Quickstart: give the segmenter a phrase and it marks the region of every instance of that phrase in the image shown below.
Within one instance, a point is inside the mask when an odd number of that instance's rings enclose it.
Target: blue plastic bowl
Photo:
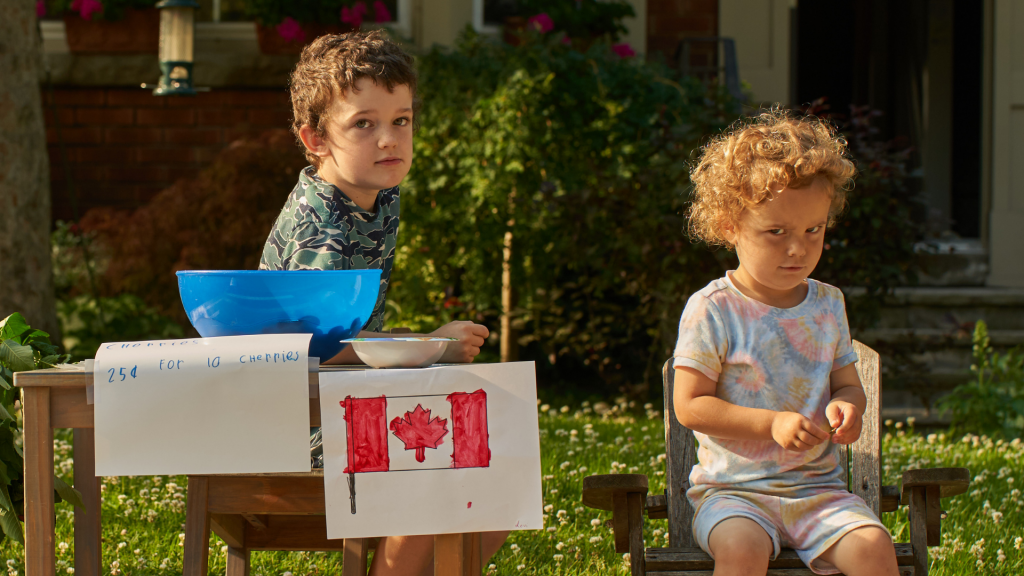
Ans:
[[[355,336],[369,319],[376,303],[382,270],[290,271],[247,270],[243,271],[177,271],[179,290],[184,308],[193,326],[204,337],[286,333],[312,333],[309,355],[325,361],[340,352],[345,345],[338,341]]]

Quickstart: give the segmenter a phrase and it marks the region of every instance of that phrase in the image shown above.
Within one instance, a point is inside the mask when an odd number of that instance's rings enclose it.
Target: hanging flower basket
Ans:
[[[159,37],[159,10],[154,8],[140,9],[126,8],[122,19],[114,21],[103,20],[96,18],[87,20],[76,14],[68,14],[64,16],[67,42],[71,53],[157,53]]]

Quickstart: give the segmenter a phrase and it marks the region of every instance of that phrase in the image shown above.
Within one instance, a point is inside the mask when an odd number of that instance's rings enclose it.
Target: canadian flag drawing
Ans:
[[[486,392],[478,390],[474,392],[457,392],[445,395],[385,396],[362,398],[347,396],[341,403],[344,413],[346,436],[347,465],[344,471],[347,475],[352,514],[356,514],[355,473],[364,473],[433,470],[489,467],[491,456],[489,445]]]

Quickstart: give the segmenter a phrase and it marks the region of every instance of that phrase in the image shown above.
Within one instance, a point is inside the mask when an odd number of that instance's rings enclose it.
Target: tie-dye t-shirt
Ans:
[[[828,431],[825,409],[830,399],[830,372],[857,361],[851,340],[842,292],[838,288],[809,279],[807,297],[795,307],[781,310],[742,295],[727,274],[690,297],[681,318],[674,365],[696,369],[717,382],[716,397],[739,406],[800,413]],[[696,507],[703,497],[722,489],[743,490],[798,499],[825,489],[847,488],[834,444],[828,441],[803,452],[786,450],[772,440],[735,440],[716,438],[693,432],[699,443],[698,464],[692,468],[687,496]]]

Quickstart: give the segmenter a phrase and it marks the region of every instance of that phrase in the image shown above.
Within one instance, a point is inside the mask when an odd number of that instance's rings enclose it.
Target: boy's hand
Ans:
[[[771,429],[772,438],[781,446],[787,450],[796,451],[805,451],[828,440],[829,436],[828,431],[822,429],[809,419],[798,413],[792,412],[777,412],[772,420]]]
[[[859,438],[862,426],[862,416],[856,406],[851,403],[839,400],[834,400],[827,405],[826,416],[831,426],[835,431],[832,437],[833,442],[839,444],[851,444]]]
[[[440,363],[470,363],[480,352],[480,348],[489,334],[489,330],[485,326],[468,321],[454,321],[432,332],[429,336],[457,338],[459,342],[449,342],[443,355],[439,360]]]

